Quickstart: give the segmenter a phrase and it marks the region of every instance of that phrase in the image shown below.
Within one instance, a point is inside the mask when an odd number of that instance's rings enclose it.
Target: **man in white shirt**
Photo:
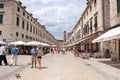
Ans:
[[[0,67],[2,64],[3,55],[2,50],[2,45],[0,45]]]
[[[2,65],[2,60],[3,60],[5,65],[9,65],[8,64],[6,57],[6,46],[3,45],[2,47],[0,44],[0,65]]]
[[[6,56],[7,52],[7,47],[8,46],[4,45],[2,47],[3,56],[3,60],[5,65],[9,65],[8,64]]]

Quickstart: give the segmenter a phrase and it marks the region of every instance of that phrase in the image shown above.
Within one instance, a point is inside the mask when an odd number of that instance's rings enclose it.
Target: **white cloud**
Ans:
[[[57,39],[63,39],[63,33],[66,29],[67,32],[72,30],[76,23],[80,17],[80,16],[84,9],[86,5],[86,0],[66,0],[68,1],[62,0],[31,0],[29,1],[25,0],[21,0],[24,6],[25,4],[27,7],[27,11],[34,14],[33,15],[33,16],[38,18],[38,19],[41,24],[45,24],[48,31],[54,35]]]

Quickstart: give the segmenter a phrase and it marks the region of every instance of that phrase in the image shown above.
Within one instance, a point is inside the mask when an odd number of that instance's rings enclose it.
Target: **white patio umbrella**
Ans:
[[[46,43],[43,43],[43,46],[51,46]]]
[[[1,41],[0,40],[0,44],[7,44],[5,42]]]
[[[30,41],[32,42],[28,42],[24,45],[31,46],[42,46],[42,43],[40,42],[34,41]]]
[[[52,47],[56,47],[56,45],[52,45]]]
[[[25,45],[25,42],[21,41],[17,41],[13,42],[9,43],[9,44],[14,45]]]

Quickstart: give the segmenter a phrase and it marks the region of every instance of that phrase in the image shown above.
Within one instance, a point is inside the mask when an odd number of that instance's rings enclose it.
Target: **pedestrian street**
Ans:
[[[21,78],[20,76],[20,80],[120,80],[120,77],[119,78],[118,74],[120,75],[120,73],[115,73],[117,72],[116,71],[120,70],[115,68],[99,62],[95,59],[82,59],[79,57],[73,57],[75,56],[71,53],[63,54],[54,53],[56,54],[49,54],[45,55],[42,59],[42,69],[40,70],[36,68],[32,68],[31,70],[30,66],[22,71],[20,73],[19,71]],[[11,76],[9,80],[17,80],[16,76]]]

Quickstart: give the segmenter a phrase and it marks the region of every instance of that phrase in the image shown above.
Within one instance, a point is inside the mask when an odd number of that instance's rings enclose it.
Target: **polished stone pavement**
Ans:
[[[57,53],[55,54],[48,54],[44,56],[43,55],[42,62],[42,69],[40,70],[37,68],[30,69],[31,65],[28,65],[27,68],[21,69],[23,70],[19,72],[21,77],[20,78],[16,78],[16,76],[12,75],[14,76],[9,77],[9,80],[19,80],[17,79],[22,80],[120,80],[119,74],[120,76],[120,71],[119,69],[106,64],[101,62],[102,61],[110,61],[110,59],[96,59],[92,58],[88,59],[82,59],[79,57],[74,57],[72,53],[63,54],[59,54]]]

